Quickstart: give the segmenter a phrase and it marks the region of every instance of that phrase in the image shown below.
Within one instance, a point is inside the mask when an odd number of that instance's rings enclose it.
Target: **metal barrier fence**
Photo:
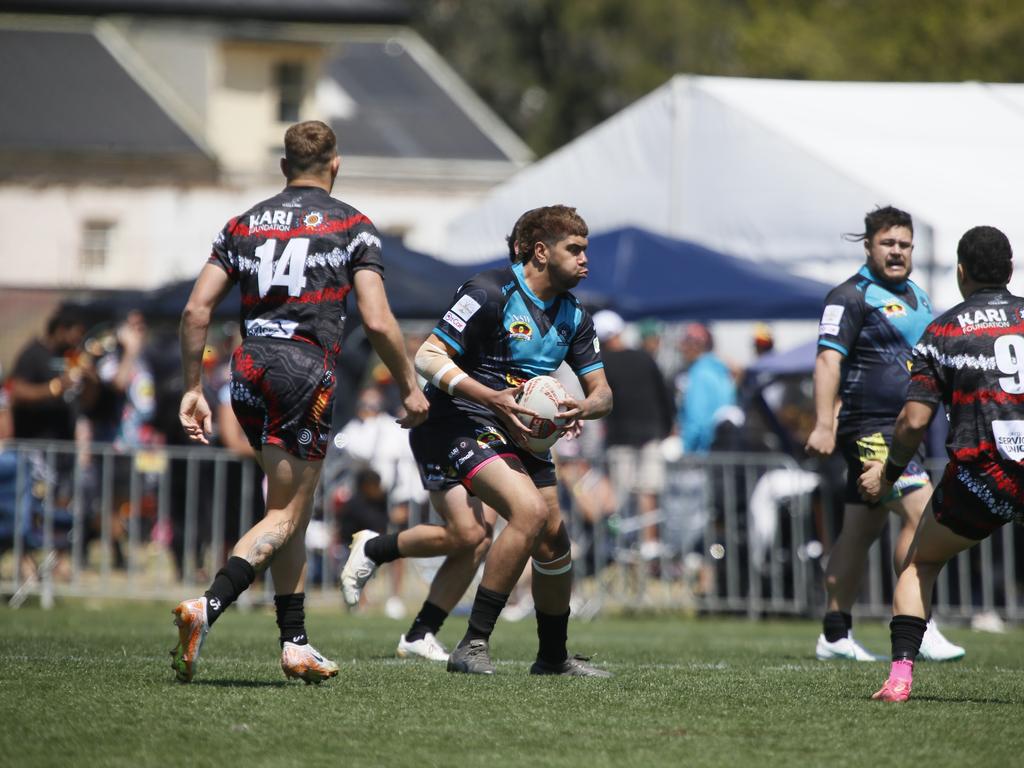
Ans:
[[[606,610],[684,610],[745,615],[818,615],[824,609],[823,561],[841,518],[831,493],[822,492],[823,479],[782,454],[719,454],[685,458],[669,465],[665,489],[656,508],[639,513],[634,498],[619,498],[596,514],[590,501],[609,489],[602,467],[574,464],[563,486],[564,506],[577,561],[577,613],[585,617]],[[58,596],[165,598],[206,586],[238,537],[263,513],[261,478],[256,465],[220,448],[172,447],[121,452],[111,446],[17,441],[0,446],[0,589],[14,606],[33,594],[48,608]],[[1024,537],[1014,525],[1008,526],[946,567],[937,586],[936,615],[965,620],[980,611],[993,611],[1009,622],[1024,619],[1020,598],[1024,573]],[[345,553],[338,541],[333,496],[346,468],[329,456],[307,539],[310,562],[309,590],[332,594]],[[864,587],[855,611],[861,616],[889,616],[892,585],[892,547],[900,524],[891,515],[888,529],[870,550]],[[268,601],[272,592],[268,572],[261,590],[250,590],[244,601]],[[437,520],[427,505],[413,505],[409,523]],[[418,569],[425,580],[433,571],[426,563]],[[929,467],[938,478],[943,463]]]
[[[581,585],[584,612],[595,613],[607,607],[622,609],[686,609],[697,612],[760,615],[821,615],[825,605],[824,574],[829,545],[838,535],[842,517],[841,490],[837,498],[828,478],[805,469],[785,454],[719,454],[688,456],[669,465],[667,483],[659,508],[642,516],[635,513],[635,499],[621,506],[605,525],[591,526],[570,502],[569,518],[574,541],[583,542],[588,552],[582,557],[594,579]],[[1024,536],[1018,526],[1006,525],[979,545],[961,554],[944,568],[935,588],[934,614],[947,619],[966,620],[981,612],[995,613],[1003,619],[1019,623],[1024,617],[1021,600],[1024,575]],[[890,617],[893,582],[893,550],[901,524],[897,516],[890,514],[887,528],[869,550],[866,570],[855,612],[861,617]],[[660,529],[656,547],[646,548],[642,531],[655,523]],[[946,464],[940,459],[927,467],[937,482]]]

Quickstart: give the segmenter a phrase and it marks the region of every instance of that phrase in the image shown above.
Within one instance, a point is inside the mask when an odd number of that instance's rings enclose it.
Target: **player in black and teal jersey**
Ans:
[[[415,626],[430,627],[430,640],[468,586],[492,535],[481,502],[498,511],[509,523],[491,546],[465,637],[448,660],[448,670],[491,675],[488,640],[497,618],[530,557],[534,558],[532,588],[537,615],[540,649],[530,673],[593,676],[609,675],[566,652],[566,638],[572,577],[570,543],[557,501],[555,469],[549,451],[539,456],[524,447],[529,431],[516,416],[528,412],[514,399],[524,381],[552,373],[565,361],[578,377],[586,397],[581,401],[562,401],[571,432],[579,420],[600,418],[611,410],[611,398],[591,317],[570,292],[587,274],[587,226],[572,207],[552,206],[529,211],[516,223],[510,245],[511,266],[478,274],[458,289],[450,307],[416,356],[417,371],[428,381],[429,419],[409,436],[430,501],[446,521],[447,526],[418,526],[393,536],[357,535],[341,578],[347,602],[356,603],[361,588],[379,564],[401,557],[447,555]],[[440,658],[403,645],[411,638],[407,634],[400,643],[398,652]]]
[[[868,550],[884,529],[890,512],[899,514],[903,526],[894,553],[894,566],[898,573],[932,490],[920,450],[884,499],[872,505],[865,504],[858,494],[857,481],[866,461],[885,461],[892,436],[892,425],[903,404],[910,380],[913,348],[933,316],[927,294],[909,278],[912,270],[913,223],[910,215],[893,207],[883,207],[866,214],[864,233],[854,237],[864,241],[866,264],[857,273],[828,293],[819,329],[818,351],[814,375],[816,423],[805,449],[812,456],[829,456],[838,444],[847,464],[847,486],[842,529],[830,552],[826,573],[827,609],[815,652],[819,659],[844,658],[871,662],[877,659],[852,639],[852,608],[859,589]],[[931,623],[922,656],[943,661],[964,656],[963,649],[948,642]],[[842,405],[836,420],[837,401]]]

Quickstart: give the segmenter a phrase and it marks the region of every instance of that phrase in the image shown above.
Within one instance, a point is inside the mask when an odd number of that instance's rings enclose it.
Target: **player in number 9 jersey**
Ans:
[[[896,422],[887,463],[870,462],[858,482],[863,496],[870,501],[886,493],[914,453],[940,403],[945,406],[950,424],[947,446],[949,462],[913,539],[895,590],[892,623],[892,665],[888,681],[873,697],[884,701],[905,701],[910,695],[913,667],[925,630],[934,584],[943,565],[958,553],[976,544],[1006,522],[1024,520],[1024,300],[1006,290],[1012,271],[1012,250],[1005,235],[993,227],[975,227],[963,235],[958,246],[957,279],[964,301],[932,322],[914,349],[913,374],[904,406]]]

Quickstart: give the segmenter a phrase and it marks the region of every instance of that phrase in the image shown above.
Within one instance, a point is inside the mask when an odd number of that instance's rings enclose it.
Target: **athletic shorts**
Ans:
[[[322,460],[326,452],[331,424],[333,399],[336,382],[332,356],[312,344],[284,339],[260,338],[245,340],[235,351],[232,361],[231,401],[233,410],[253,448],[258,451],[265,445],[274,445],[303,460],[312,461]]]
[[[440,406],[436,412],[433,403],[427,421],[411,430],[410,442],[424,488],[429,491],[442,491],[461,483],[472,493],[472,480],[477,472],[492,461],[502,459],[514,467],[521,464],[537,488],[554,486],[556,482],[555,467],[549,453],[542,457],[514,444],[496,417],[463,411],[454,405]]]
[[[891,443],[893,434],[891,425],[883,428],[840,436],[837,441],[847,466],[847,479],[845,497],[845,502],[849,504],[866,504],[858,491],[857,483],[866,461],[885,462],[888,456],[888,447]],[[894,501],[927,485],[930,481],[929,475],[924,468],[924,451],[919,447],[904,472],[894,485],[892,491],[878,503]]]
[[[1020,503],[998,492],[984,475],[963,465],[950,461],[932,497],[933,513],[937,521],[958,535],[978,541],[983,540],[1003,525],[1016,519],[1024,521]]]

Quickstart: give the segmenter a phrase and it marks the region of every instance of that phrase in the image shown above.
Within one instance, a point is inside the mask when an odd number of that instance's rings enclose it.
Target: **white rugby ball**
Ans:
[[[532,437],[527,440],[527,445],[532,452],[543,455],[556,443],[560,436],[559,431],[567,421],[559,417],[560,409],[557,402],[567,398],[567,394],[562,384],[556,379],[550,376],[539,376],[526,381],[518,399],[519,404],[537,413],[539,417],[530,417],[524,414],[517,414],[521,422],[530,428]]]

